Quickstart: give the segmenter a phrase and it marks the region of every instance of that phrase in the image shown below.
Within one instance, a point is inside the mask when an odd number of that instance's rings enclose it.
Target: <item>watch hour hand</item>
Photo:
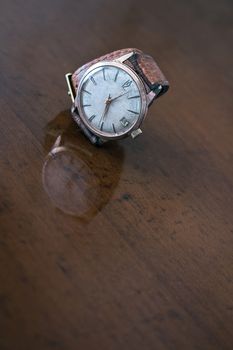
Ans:
[[[105,107],[102,115],[99,122],[99,126],[100,126],[102,122],[105,118],[109,108],[110,104],[112,100],[111,101],[110,93],[106,101],[105,102]]]

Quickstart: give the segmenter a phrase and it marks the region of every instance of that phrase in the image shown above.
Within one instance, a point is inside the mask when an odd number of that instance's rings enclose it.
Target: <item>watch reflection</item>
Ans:
[[[42,180],[45,191],[52,202],[54,206],[66,213],[77,217],[83,220],[88,221],[100,211],[109,201],[119,181],[122,168],[123,160],[124,156],[122,147],[115,142],[106,144],[100,148],[93,146],[89,141],[81,132],[71,118],[70,111],[64,111],[58,115],[46,126],[45,149],[47,154],[42,171]]]

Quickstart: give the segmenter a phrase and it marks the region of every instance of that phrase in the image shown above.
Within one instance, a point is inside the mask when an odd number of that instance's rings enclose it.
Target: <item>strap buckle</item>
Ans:
[[[67,73],[65,76],[68,87],[68,94],[71,98],[73,104],[74,103],[75,97],[75,93],[72,82],[72,73]]]

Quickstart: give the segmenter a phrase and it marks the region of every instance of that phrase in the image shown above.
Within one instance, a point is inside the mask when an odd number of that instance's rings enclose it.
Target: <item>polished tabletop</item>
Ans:
[[[233,2],[228,0],[156,1],[65,0],[17,1],[2,0],[0,4],[0,233],[0,350],[7,350],[106,350],[118,349],[147,350],[168,349],[231,350],[233,346],[233,142],[232,18]],[[143,134],[134,140],[130,138],[95,148],[80,132],[70,116],[70,101],[64,76],[88,61],[106,53],[126,47],[136,47],[153,56],[170,82],[170,90],[152,105],[142,128]]]

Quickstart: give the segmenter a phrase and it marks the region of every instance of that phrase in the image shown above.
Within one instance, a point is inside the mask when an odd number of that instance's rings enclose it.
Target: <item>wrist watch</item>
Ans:
[[[135,48],[126,48],[109,53],[86,64],[79,68],[73,73],[67,73],[65,77],[68,87],[68,92],[72,101],[71,113],[73,118],[83,132],[93,144],[100,145],[107,141],[124,138],[131,135],[134,138],[142,133],[140,127],[147,113],[149,107],[154,100],[164,94],[169,89],[169,84],[165,77],[152,57]]]

